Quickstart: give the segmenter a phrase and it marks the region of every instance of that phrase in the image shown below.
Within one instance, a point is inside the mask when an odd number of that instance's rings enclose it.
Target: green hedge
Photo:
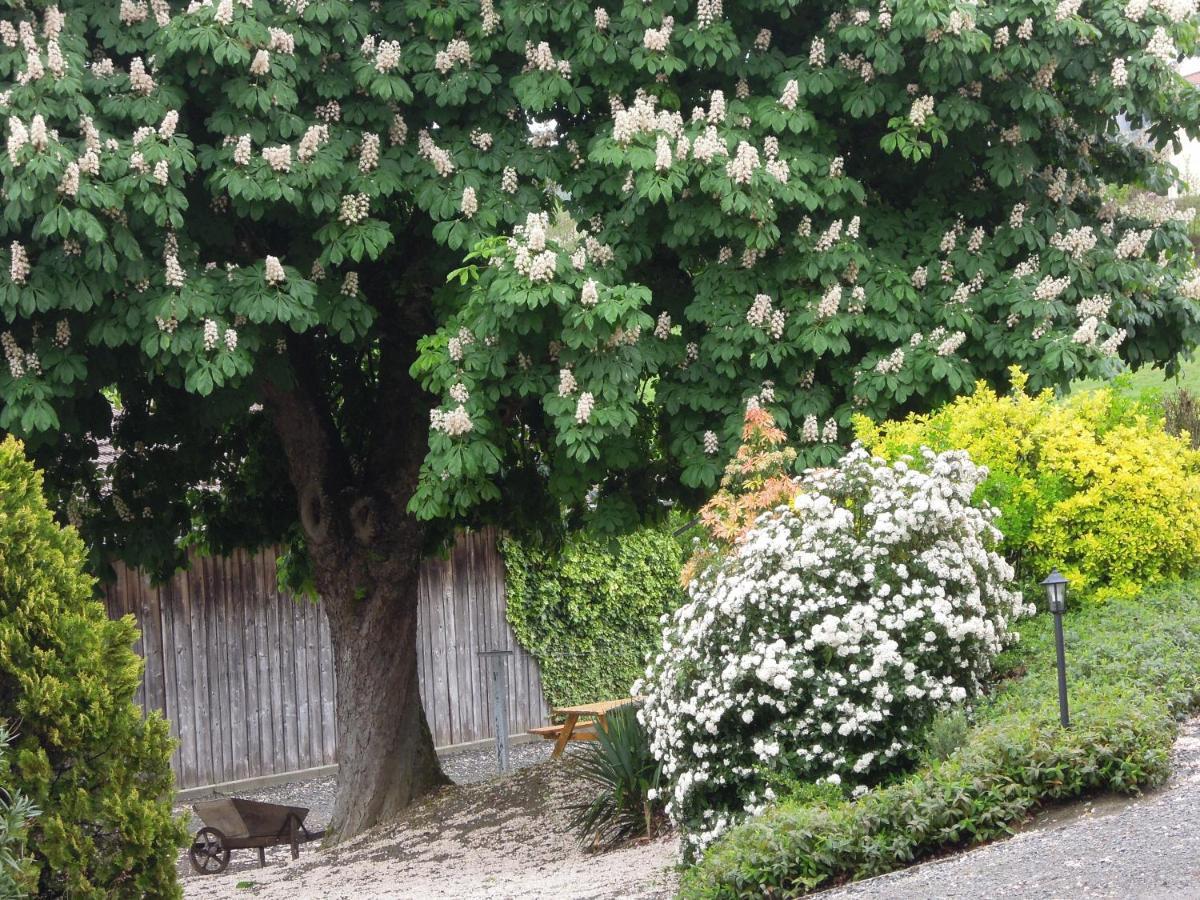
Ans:
[[[617,538],[594,537],[583,532],[569,537],[560,548],[552,550],[508,538],[500,543],[507,569],[507,617],[521,645],[539,661],[545,697],[553,707],[626,696],[634,680],[643,674],[645,654],[661,645],[660,616],[676,608],[683,596],[678,581],[684,553],[668,527],[639,530]]]
[[[1178,717],[1200,705],[1200,582],[1162,589],[1147,596],[1072,612],[1066,619],[1072,728],[1058,727],[1052,627],[1048,615],[1027,624],[1021,646],[1008,654],[1008,670],[1031,673],[1011,680],[977,711],[976,725],[946,759],[855,800],[785,800],[757,818],[727,833],[685,877],[679,895],[687,899],[796,896],[838,880],[863,878],[893,870],[935,853],[1003,836],[1041,803],[1078,797],[1096,789],[1130,793],[1165,780]]]

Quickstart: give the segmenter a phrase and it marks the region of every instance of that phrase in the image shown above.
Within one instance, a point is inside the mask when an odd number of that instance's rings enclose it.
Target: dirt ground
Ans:
[[[406,813],[401,819],[331,849],[304,846],[299,860],[292,861],[286,848],[271,850],[266,868],[258,869],[255,851],[234,851],[228,871],[220,875],[198,876],[188,871],[184,881],[186,898],[287,898],[498,898],[670,898],[676,884],[677,841],[666,838],[604,853],[584,852],[567,829],[570,806],[589,798],[590,792],[571,771],[567,760],[541,762],[508,776],[479,783],[450,785]]]

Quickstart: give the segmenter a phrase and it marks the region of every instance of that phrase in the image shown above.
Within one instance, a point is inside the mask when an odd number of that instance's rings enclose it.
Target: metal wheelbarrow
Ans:
[[[300,844],[324,837],[325,829],[310,830],[305,827],[304,820],[309,812],[307,808],[268,803],[240,798],[224,798],[195,803],[192,808],[205,826],[197,831],[188,853],[192,869],[201,874],[219,874],[228,867],[231,850],[257,848],[260,868],[265,866],[265,847],[290,844],[292,859],[298,858]]]

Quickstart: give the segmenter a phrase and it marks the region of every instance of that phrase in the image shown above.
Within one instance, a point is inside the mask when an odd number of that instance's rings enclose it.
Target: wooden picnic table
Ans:
[[[553,708],[552,714],[564,716],[563,725],[531,729],[531,733],[538,734],[548,739],[555,739],[556,743],[551,758],[559,758],[570,740],[596,740],[596,726],[606,729],[606,716],[612,709],[642,700],[636,696],[573,706]],[[595,721],[579,723],[580,717],[587,717]]]

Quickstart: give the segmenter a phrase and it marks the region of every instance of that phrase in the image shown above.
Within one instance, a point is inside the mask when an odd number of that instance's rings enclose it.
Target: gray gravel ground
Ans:
[[[325,777],[277,785],[253,791],[238,792],[237,796],[265,802],[307,807],[310,811],[304,824],[311,829],[325,828],[329,821],[337,785],[336,774]],[[443,771],[457,784],[477,783],[494,777],[499,773],[493,744],[466,751],[454,751],[442,754]],[[510,749],[510,763],[514,771],[548,760],[553,747],[552,741],[538,740],[534,742],[513,745]],[[235,851],[231,858],[230,870],[257,868],[257,856],[254,850]],[[189,813],[189,833],[194,834],[203,824],[191,809],[190,801],[177,806],[177,812]],[[288,858],[290,850],[284,846],[266,850],[267,863],[281,862]],[[179,871],[182,877],[197,877],[184,855],[180,858]],[[310,848],[303,848],[302,853],[309,852]]]
[[[989,900],[993,898],[1020,898],[1024,900],[1092,898],[1200,900],[1200,719],[1192,720],[1183,727],[1173,752],[1173,774],[1165,786],[1139,799],[1106,799],[1047,812],[1019,835],[969,852],[817,895],[823,900],[847,898],[885,898],[889,900]]]

